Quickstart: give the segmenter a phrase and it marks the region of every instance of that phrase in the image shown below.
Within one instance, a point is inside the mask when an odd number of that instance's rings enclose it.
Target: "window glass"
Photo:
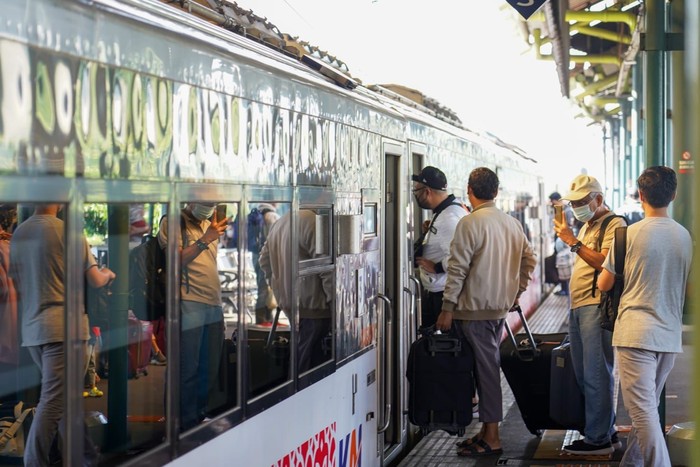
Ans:
[[[87,355],[88,362],[82,386],[86,418],[94,441],[102,453],[102,460],[113,462],[128,455],[125,447],[128,443],[129,449],[148,449],[161,443],[165,435],[165,372],[168,359],[165,333],[166,281],[166,255],[157,242],[159,220],[167,211],[167,205],[158,203],[116,204],[90,203],[84,205],[84,234],[93,257],[102,271],[113,271],[116,279],[99,288],[91,287],[88,280],[85,285],[85,301],[90,330]],[[115,288],[128,292],[128,301],[123,303],[113,301]],[[109,418],[126,420],[125,433],[117,423],[108,430],[106,423]],[[110,222],[111,215],[128,223],[128,227],[117,225],[116,221]],[[126,236],[109,231],[126,232]],[[128,257],[128,261],[117,260]]]
[[[288,381],[290,377],[290,325],[292,310],[291,278],[293,273],[291,250],[291,214],[288,203],[268,203],[258,202],[249,204],[250,209],[246,216],[245,223],[247,235],[245,250],[252,266],[253,277],[247,277],[246,291],[254,291],[254,299],[253,318],[247,321],[247,359],[246,366],[249,370],[247,393],[252,397],[259,395]]]

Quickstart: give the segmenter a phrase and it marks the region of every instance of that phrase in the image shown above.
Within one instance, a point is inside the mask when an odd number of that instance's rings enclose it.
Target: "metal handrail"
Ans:
[[[393,372],[391,360],[388,355],[392,355],[391,325],[393,310],[391,300],[380,292],[376,297],[385,303],[384,316],[382,334],[384,338],[384,354],[382,358],[381,379],[385,382],[384,387],[385,410],[383,423],[382,427],[378,427],[378,434],[384,433],[389,428],[391,421],[391,405],[390,400],[392,392],[392,387],[391,376]]]

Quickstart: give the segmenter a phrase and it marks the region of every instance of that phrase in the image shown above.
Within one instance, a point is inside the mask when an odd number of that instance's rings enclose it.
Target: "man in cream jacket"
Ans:
[[[458,443],[458,456],[476,457],[503,453],[499,433],[499,422],[503,420],[500,380],[500,359],[499,346],[506,315],[526,288],[536,263],[535,257],[519,222],[495,206],[494,199],[498,193],[499,181],[496,173],[484,166],[471,171],[468,182],[468,195],[473,214],[460,219],[451,244],[443,302],[443,307],[436,324],[437,328],[444,331],[454,329],[458,336],[466,340],[473,348],[478,376],[477,387],[479,395],[479,420],[483,423],[480,433]]]

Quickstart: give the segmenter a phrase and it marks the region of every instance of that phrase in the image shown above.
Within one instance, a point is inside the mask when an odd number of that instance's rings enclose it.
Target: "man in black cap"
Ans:
[[[415,264],[420,270],[421,282],[426,292],[426,300],[422,309],[422,326],[434,325],[442,308],[442,300],[446,277],[447,260],[449,255],[450,246],[458,221],[468,213],[462,204],[451,194],[447,194],[447,181],[444,173],[435,167],[427,166],[418,174],[412,176],[413,183],[413,193],[418,204],[423,209],[431,209],[433,213],[432,218],[425,228],[420,238],[416,241],[415,256]]]

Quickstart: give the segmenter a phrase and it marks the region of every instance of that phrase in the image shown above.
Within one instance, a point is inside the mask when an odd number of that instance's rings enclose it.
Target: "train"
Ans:
[[[550,289],[543,279],[541,260],[551,251],[550,215],[536,159],[492,135],[466,129],[455,114],[419,92],[399,85],[363,85],[338,58],[278,31],[269,21],[231,2],[131,0],[54,1],[26,0],[3,5],[0,39],[0,203],[16,207],[20,223],[35,203],[61,203],[66,224],[66,405],[67,421],[61,449],[65,465],[82,464],[84,422],[101,452],[102,463],[113,465],[318,465],[357,466],[390,465],[401,458],[421,435],[407,420],[406,358],[419,326],[421,287],[413,266],[413,243],[430,212],[418,209],[411,196],[411,175],[432,164],[447,173],[450,192],[464,199],[470,170],[483,165],[497,171],[501,184],[497,205],[509,213],[525,195],[528,204],[522,215],[539,262],[520,306],[532,312]],[[182,432],[179,428],[179,332],[179,287],[184,273],[180,267],[167,267],[167,316],[158,323],[140,322],[142,335],[157,335],[168,365],[151,367],[138,377],[130,377],[127,358],[133,320],[128,301],[128,257],[143,231],[134,231],[134,211],[149,233],[156,233],[161,215],[176,218],[186,203],[216,203],[231,220],[229,240],[222,238],[218,255],[227,341],[208,415],[198,427]],[[85,289],[79,257],[81,236],[87,235],[97,258],[117,273],[109,301],[109,329],[101,330],[103,360],[109,369],[99,384],[105,397],[83,398],[83,352],[78,343],[79,304]],[[258,311],[264,286],[258,279],[258,252],[250,251],[245,221],[251,210],[266,205],[291,218],[292,240],[285,259],[293,264],[289,281],[294,303],[290,310],[261,317]],[[306,370],[298,366],[298,301],[307,278],[332,277],[331,330],[323,340],[323,353]],[[28,404],[36,403],[39,374],[14,334],[15,340],[0,346],[1,402],[22,398]],[[296,245],[301,218],[313,211],[317,253],[312,259],[302,259]],[[179,265],[179,253],[175,242],[166,249],[168,265]],[[168,225],[168,238],[180,236],[176,222]]]

